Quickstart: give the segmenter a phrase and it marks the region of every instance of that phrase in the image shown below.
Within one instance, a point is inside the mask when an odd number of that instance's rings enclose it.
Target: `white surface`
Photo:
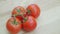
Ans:
[[[22,34],[60,34],[60,0],[17,0],[19,1],[15,0],[10,1],[12,0],[7,0],[3,1],[5,0],[0,0],[0,34],[9,34],[9,33],[6,28],[6,21],[10,18],[12,9],[16,6],[23,6],[25,8],[30,4],[34,3],[38,5],[39,5],[39,6],[41,9],[41,16],[39,16],[37,20],[37,24],[38,24],[36,29],[34,31],[27,33],[26,33],[22,31],[19,32],[19,34],[21,33]]]

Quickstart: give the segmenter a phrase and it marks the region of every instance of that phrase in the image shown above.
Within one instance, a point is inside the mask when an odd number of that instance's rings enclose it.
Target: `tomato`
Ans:
[[[6,27],[8,31],[12,34],[16,34],[17,33],[21,30],[22,26],[20,20],[16,18],[12,17],[9,19],[8,20],[6,24]]]
[[[28,16],[25,20],[23,24],[23,29],[28,32],[32,31],[36,28],[37,24],[35,18],[31,16]]]
[[[26,8],[25,10],[22,6],[18,6],[14,8],[12,12],[12,16],[16,16],[19,20],[22,20],[23,19],[23,15],[24,17],[26,13]]]
[[[34,17],[35,18],[37,18],[40,14],[40,9],[36,4],[32,4],[28,6],[27,9],[27,15],[29,16],[30,15]]]

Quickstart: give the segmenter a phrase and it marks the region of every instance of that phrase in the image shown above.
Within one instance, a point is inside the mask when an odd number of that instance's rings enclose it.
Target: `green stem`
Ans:
[[[25,17],[23,21],[24,22],[28,21],[27,20],[27,17]]]
[[[16,19],[14,17],[14,25],[16,23]]]
[[[17,25],[18,23],[17,24],[16,20],[14,15],[14,20],[13,24]]]
[[[28,14],[30,14],[30,10],[28,10]]]

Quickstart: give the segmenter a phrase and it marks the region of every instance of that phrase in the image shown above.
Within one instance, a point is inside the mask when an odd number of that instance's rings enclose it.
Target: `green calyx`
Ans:
[[[30,14],[30,10],[28,10],[29,15]]]
[[[19,14],[16,14],[12,15],[16,17],[17,16],[21,16],[24,15],[19,13],[21,12],[20,9],[16,9],[18,13]]]
[[[17,25],[18,23],[15,18],[14,20],[14,24]]]
[[[16,9],[19,14],[20,12],[20,10],[18,9]]]
[[[27,21],[27,17],[26,16],[23,20],[23,22],[26,22]]]
[[[30,13],[30,10],[28,10],[28,13]]]
[[[15,18],[14,16],[14,19],[13,24],[15,25],[19,24],[18,23]]]

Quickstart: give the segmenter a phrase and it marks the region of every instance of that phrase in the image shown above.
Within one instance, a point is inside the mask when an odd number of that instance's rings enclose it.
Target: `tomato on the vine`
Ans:
[[[12,17],[9,19],[8,20],[6,24],[6,27],[8,31],[12,34],[16,34],[17,33],[21,30],[22,26],[22,25],[19,19]]]
[[[28,32],[32,31],[36,28],[37,24],[37,23],[34,17],[30,16],[29,16],[25,18],[23,24],[23,29]]]
[[[23,20],[23,16],[27,16],[25,15],[26,13],[26,8],[25,10],[22,6],[18,6],[14,8],[12,12],[12,16],[16,16],[19,20]]]
[[[32,4],[28,6],[27,9],[27,15],[29,16],[30,15],[36,18],[40,15],[40,9],[36,4]]]

